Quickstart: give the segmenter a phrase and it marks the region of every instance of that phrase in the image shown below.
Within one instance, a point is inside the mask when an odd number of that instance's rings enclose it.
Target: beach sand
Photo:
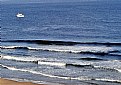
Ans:
[[[11,80],[5,79],[0,78],[0,85],[46,85],[44,84],[37,84],[29,82],[19,82]]]

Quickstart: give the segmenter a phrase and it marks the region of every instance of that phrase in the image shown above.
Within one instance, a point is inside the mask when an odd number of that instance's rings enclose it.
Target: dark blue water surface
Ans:
[[[109,0],[104,0],[102,1],[90,1],[78,3],[38,3],[16,4],[1,4],[1,43],[0,72],[0,77],[4,78],[8,78],[17,80],[23,79],[23,81],[28,80],[43,82],[62,83],[66,83],[70,85],[91,85],[95,84],[102,85],[121,85],[121,1],[117,0],[107,1]],[[26,16],[24,18],[20,18],[16,17],[16,13],[22,13]]]
[[[47,39],[52,40],[50,39],[56,40],[60,40],[79,41],[83,41],[109,42],[121,42],[121,16],[121,2],[115,2],[117,1],[109,2],[105,2],[107,1],[103,2],[97,2],[77,3],[61,3],[55,4],[6,4],[2,5],[1,15],[2,21],[2,29],[1,31],[2,39]],[[20,19],[15,16],[19,12],[25,14],[25,18]]]

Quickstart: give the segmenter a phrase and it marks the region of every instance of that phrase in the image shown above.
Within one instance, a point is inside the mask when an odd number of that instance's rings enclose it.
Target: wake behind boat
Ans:
[[[25,17],[22,13],[18,13],[16,16],[16,17],[21,18]]]

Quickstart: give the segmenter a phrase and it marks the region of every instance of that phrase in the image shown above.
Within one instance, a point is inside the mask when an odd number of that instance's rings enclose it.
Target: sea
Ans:
[[[1,42],[0,47],[0,78],[4,78],[19,81],[28,81],[36,83],[44,83],[54,85],[121,85],[121,0],[95,0],[93,1],[74,2],[58,3],[38,3],[8,4],[1,4],[1,12],[0,10],[1,17],[0,38]],[[16,13],[22,13],[26,17],[22,18],[16,17]]]

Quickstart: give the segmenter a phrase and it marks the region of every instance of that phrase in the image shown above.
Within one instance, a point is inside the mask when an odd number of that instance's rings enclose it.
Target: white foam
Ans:
[[[41,45],[43,46],[33,47],[22,47],[24,48],[28,48],[30,50],[42,50],[49,51],[62,52],[70,52],[74,53],[87,52],[91,52],[98,53],[96,52],[100,53],[101,52],[106,53],[110,51],[112,51],[116,50],[111,47],[101,46],[65,46],[51,45]],[[9,49],[14,49],[18,47],[18,48],[23,46],[0,46],[0,48]]]
[[[88,65],[92,65],[91,64],[90,62],[79,62],[77,63],[70,63],[73,65],[84,65],[82,66],[86,65],[84,66]]]
[[[117,82],[121,83],[121,80],[117,80],[111,79],[101,78],[103,79],[99,78],[94,79],[96,80],[103,81],[113,82]]]
[[[9,56],[1,55],[1,59],[15,60],[18,61],[29,62],[33,62],[37,61],[39,65],[40,64],[44,65],[57,66],[66,66],[66,63],[61,62],[57,62],[56,60],[56,62],[52,61],[47,61],[47,59],[43,58],[38,58],[32,57],[34,58],[30,57],[21,57]],[[50,60],[51,60],[51,59],[50,58]]]
[[[1,66],[10,70],[17,70],[17,69],[13,67],[9,67],[5,65],[0,64]]]
[[[66,52],[80,53],[81,52],[106,52],[106,53],[110,51],[111,51],[115,50],[110,47],[100,46],[101,47],[97,46],[93,47],[95,46],[56,46],[50,45],[48,46],[43,46],[39,47],[40,49],[52,51]]]
[[[121,73],[121,69],[114,68],[117,70],[117,71]]]
[[[11,67],[4,65],[0,64],[1,66],[6,68],[10,70],[20,71],[25,72],[27,72],[40,75],[53,78],[58,78],[62,79],[75,80],[92,80],[89,78],[84,76],[76,77],[70,77],[66,76],[68,77],[64,76],[57,76],[43,73],[31,70],[22,69],[18,69],[13,67]]]
[[[19,46],[0,46],[0,48],[7,49],[14,49],[16,47],[21,47]]]
[[[90,63],[96,68],[102,68],[109,69],[113,69],[119,72],[121,72],[121,64],[120,60],[109,60],[111,61],[106,61],[94,62]]]
[[[29,47],[25,46],[0,46],[0,48],[5,49],[9,49],[22,48],[28,48],[29,50]]]
[[[10,70],[20,71],[25,72],[27,72],[40,75],[53,78],[65,79],[70,80],[84,80],[82,81],[87,80],[93,80],[102,81],[115,82],[121,83],[121,80],[117,80],[108,78],[93,78],[95,79],[91,78],[90,78],[86,76],[73,77],[63,76],[57,76],[43,73],[31,70],[22,69],[18,69],[14,67],[10,67],[5,65],[0,64],[1,66],[6,68]]]
[[[41,58],[29,57],[18,57],[5,55],[1,55],[2,60],[3,59],[14,60],[19,61],[32,62],[36,61],[45,60],[45,58]]]
[[[66,63],[56,62],[51,62],[43,61],[39,61],[38,64],[48,65],[53,66],[66,66]]]

